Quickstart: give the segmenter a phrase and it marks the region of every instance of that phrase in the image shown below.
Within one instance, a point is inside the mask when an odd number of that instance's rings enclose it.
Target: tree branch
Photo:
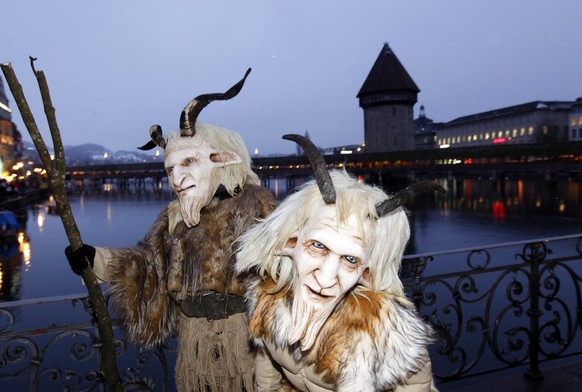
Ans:
[[[42,136],[39,131],[35,120],[24,95],[22,88],[9,62],[0,65],[21,114],[26,127],[38,152],[47,173],[51,187],[64,228],[72,248],[77,249],[81,247],[83,243],[73,215],[64,185],[64,181],[66,173],[64,151],[46,79],[43,72],[34,70],[34,60],[31,56],[31,66],[37,79],[41,93],[44,108],[51,133],[55,150],[55,162],[54,166]],[[111,321],[101,289],[93,272],[91,265],[87,263],[88,267],[83,270],[82,277],[88,291],[89,297],[93,305],[98,329],[102,341],[100,367],[105,379],[112,391],[123,391],[123,385],[118,372],[116,361],[114,338]]]

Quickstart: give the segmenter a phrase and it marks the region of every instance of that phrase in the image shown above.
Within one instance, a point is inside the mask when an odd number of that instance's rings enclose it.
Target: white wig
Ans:
[[[410,229],[407,215],[402,207],[397,208],[379,219],[376,210],[376,205],[389,197],[382,189],[358,182],[355,178],[344,171],[335,170],[330,173],[336,193],[336,205],[339,224],[343,223],[349,216],[354,215],[363,234],[363,224],[366,219],[372,220],[372,233],[368,233],[373,238],[365,238],[371,289],[375,291],[388,291],[398,295],[403,295],[403,287],[398,275],[402,256],[410,235]],[[301,187],[299,191],[289,196],[264,220],[253,227],[237,240],[238,250],[236,269],[239,273],[256,268],[263,277],[267,274],[276,282],[276,291],[291,286],[293,277],[293,260],[283,254],[283,250],[289,239],[295,237],[313,213],[324,204],[320,191],[314,179]]]
[[[248,150],[241,136],[236,132],[211,124],[201,123],[197,122],[195,127],[196,131],[195,137],[201,137],[211,148],[216,150],[219,154],[234,153],[240,158],[241,163],[225,166],[222,182],[230,195],[235,196],[237,186],[244,187],[244,185],[250,183],[257,184],[259,181],[257,174],[252,171],[251,164],[251,159],[249,155]],[[168,135],[167,144],[170,145],[176,138],[180,138],[180,142],[183,143],[191,136],[181,136],[180,131],[172,132]]]

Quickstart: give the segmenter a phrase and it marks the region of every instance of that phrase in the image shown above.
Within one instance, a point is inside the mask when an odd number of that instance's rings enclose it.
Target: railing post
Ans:
[[[426,268],[427,262],[433,260],[432,256],[427,257],[421,257],[410,259],[410,278],[412,278],[413,284],[410,285],[412,289],[410,294],[413,302],[417,310],[420,311],[424,296],[423,291],[421,285],[423,279],[423,275]]]
[[[539,263],[545,258],[546,248],[544,243],[535,243],[525,244],[523,252],[524,260],[530,264],[529,290],[530,292],[530,307],[526,312],[530,320],[529,353],[529,366],[524,375],[528,378],[534,380],[542,379],[543,375],[539,368],[540,337],[539,322],[542,313],[539,307],[540,289],[540,276]]]

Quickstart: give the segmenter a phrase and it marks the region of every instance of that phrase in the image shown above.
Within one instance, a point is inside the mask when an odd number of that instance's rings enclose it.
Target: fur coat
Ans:
[[[431,340],[431,328],[421,320],[412,304],[406,299],[383,292],[377,293],[362,288],[358,294],[351,292],[338,304],[321,329],[312,348],[302,353],[297,343],[289,347],[288,340],[291,323],[291,289],[273,293],[274,281],[258,281],[251,285],[247,294],[250,334],[259,350],[255,373],[257,391],[370,391],[435,391],[427,348]]]
[[[254,355],[250,349],[246,313],[232,314],[228,319],[209,321],[205,318],[187,317],[181,311],[180,302],[190,295],[215,292],[244,296],[247,278],[236,275],[233,269],[235,261],[233,242],[259,219],[267,216],[275,206],[275,201],[268,189],[247,184],[237,197],[222,199],[216,198],[207,206],[202,209],[200,223],[188,229],[181,219],[179,201],[175,200],[163,209],[143,239],[135,247],[118,249],[97,248],[94,271],[99,271],[104,265],[102,278],[110,283],[110,294],[116,316],[123,318],[123,324],[130,339],[143,346],[150,346],[159,344],[178,333],[178,357],[176,367],[176,380],[179,391],[241,391],[243,385],[252,391],[252,370],[254,366]]]

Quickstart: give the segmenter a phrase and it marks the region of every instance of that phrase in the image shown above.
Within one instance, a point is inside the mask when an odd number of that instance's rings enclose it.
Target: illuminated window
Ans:
[[[578,121],[578,125],[582,125],[582,116],[579,116]]]
[[[571,122],[571,126],[574,127],[577,125],[576,122],[576,118],[574,117],[572,117]]]
[[[517,137],[518,135],[518,131],[515,127],[513,130],[513,137]]]
[[[477,136],[475,133],[473,136],[473,140],[476,141],[477,140]]]
[[[471,142],[472,141],[472,137],[470,134],[468,137],[468,142]]]
[[[498,131],[498,138],[502,138],[503,137],[503,133],[500,129],[500,131]]]
[[[528,129],[528,135],[531,135],[529,136],[533,135],[534,131],[534,127],[532,126],[531,125]]]
[[[523,126],[520,130],[520,136],[524,136],[525,134],[525,129]]]
[[[487,131],[485,134],[485,140],[489,140],[489,134]]]
[[[547,135],[548,133],[548,127],[549,126],[545,125],[542,127],[542,131],[544,135]]]
[[[509,138],[510,134],[510,132],[508,128],[505,132],[505,137],[508,138]]]

